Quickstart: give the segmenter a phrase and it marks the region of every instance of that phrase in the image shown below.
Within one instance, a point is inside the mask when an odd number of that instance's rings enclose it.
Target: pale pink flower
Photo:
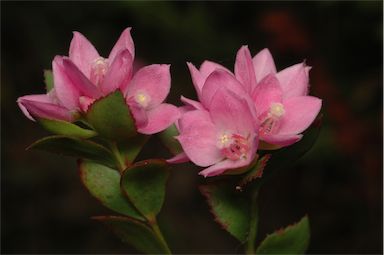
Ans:
[[[75,32],[70,46],[69,57],[56,56],[53,61],[54,89],[46,95],[25,96],[18,99],[19,105],[28,118],[33,119],[31,114],[41,117],[72,121],[77,112],[86,112],[88,108],[94,101],[119,89],[123,93],[135,119],[137,129],[140,133],[151,134],[161,131],[173,123],[179,116],[179,111],[175,106],[163,103],[170,90],[170,79],[169,65],[152,65],[141,68],[132,78],[134,50],[134,44],[130,32],[131,28],[127,28],[123,32],[110,53],[108,58],[101,57],[95,48],[82,34]]]
[[[199,173],[205,177],[219,175],[228,170],[247,166],[255,157],[258,143],[257,134],[258,126],[255,122],[249,104],[243,99],[234,93],[224,87],[216,90],[210,97],[210,105],[209,109],[192,110],[185,112],[179,121],[179,127],[180,135],[176,137],[182,146],[185,154],[192,162],[199,166],[208,167]],[[183,154],[176,156],[182,159]]]
[[[248,47],[244,46],[239,50],[237,57],[236,66],[240,61],[243,72],[235,72],[237,79],[242,81],[251,92],[251,95],[254,102],[258,118],[260,122],[260,128],[259,133],[260,139],[274,145],[287,146],[296,142],[301,139],[302,135],[300,133],[307,129],[317,116],[321,108],[321,100],[315,97],[308,96],[309,76],[308,76],[310,68],[303,63],[289,67],[277,73],[273,59],[269,51],[265,49],[260,52],[252,59]]]

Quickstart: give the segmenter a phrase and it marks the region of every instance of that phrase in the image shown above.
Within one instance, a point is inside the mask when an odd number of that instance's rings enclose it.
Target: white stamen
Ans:
[[[140,92],[136,93],[135,97],[135,101],[144,108],[146,108],[148,105],[150,101],[150,96],[143,92]]]

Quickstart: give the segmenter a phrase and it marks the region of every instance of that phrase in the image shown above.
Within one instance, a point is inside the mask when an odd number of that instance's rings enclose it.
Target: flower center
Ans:
[[[143,92],[137,92],[134,98],[135,98],[135,101],[144,108],[146,108],[148,105],[150,101],[150,96]]]
[[[281,117],[285,114],[285,110],[283,104],[279,103],[272,103],[270,107],[269,111],[262,115],[261,119],[261,123],[259,131],[261,135],[273,134],[277,132],[280,125],[280,123]]]
[[[101,84],[108,70],[108,59],[102,58],[104,57],[99,57],[93,61],[91,68],[91,71],[90,78],[93,83],[98,86]]]
[[[227,158],[231,160],[235,160],[244,159],[246,158],[250,148],[249,144],[248,139],[240,135],[236,134],[229,135],[224,133],[220,136],[219,137],[219,143],[218,145],[221,150],[222,154]]]

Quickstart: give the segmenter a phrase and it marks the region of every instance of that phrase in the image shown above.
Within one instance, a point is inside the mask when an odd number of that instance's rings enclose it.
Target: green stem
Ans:
[[[251,216],[249,234],[246,249],[246,254],[255,254],[255,243],[257,235],[258,219],[258,211],[257,202],[258,192],[258,188],[254,188],[251,198],[252,199],[251,204]]]
[[[153,220],[149,220],[149,224],[150,224],[156,236],[163,246],[165,254],[172,254],[164,237],[160,229],[155,217],[154,216]]]
[[[118,148],[116,142],[110,142],[110,148],[114,156],[118,167],[120,172],[123,172],[125,169],[126,167],[123,158],[122,158]]]

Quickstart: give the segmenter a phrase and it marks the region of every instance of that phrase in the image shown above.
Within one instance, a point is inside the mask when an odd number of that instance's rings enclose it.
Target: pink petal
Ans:
[[[87,111],[89,107],[96,99],[90,98],[86,96],[80,96],[79,101],[81,111],[86,112],[87,112]]]
[[[134,43],[130,32],[131,28],[129,27],[122,32],[122,33],[111,51],[108,58],[110,62],[113,62],[118,53],[122,50],[127,49],[128,49],[132,57],[133,60],[135,55]]]
[[[200,72],[192,63],[188,62],[187,61],[187,65],[189,69],[194,87],[199,99],[201,96],[201,91],[205,81],[206,77],[204,78]]]
[[[204,108],[200,102],[193,100],[187,98],[183,96],[181,96],[181,101],[187,105],[192,107],[197,110],[203,110]]]
[[[63,58],[59,56],[56,56],[53,61],[52,64],[54,83],[55,90],[56,92],[56,96],[63,106],[71,110],[75,110],[79,108],[79,98],[81,94],[79,90],[68,76],[66,71],[63,66]]]
[[[260,82],[263,78],[269,74],[274,74],[276,73],[276,69],[274,61],[272,56],[269,50],[267,49],[262,49],[253,59],[253,65],[255,72],[257,82]]]
[[[245,166],[251,162],[248,160],[238,160],[234,161],[227,159],[222,161],[221,161],[199,172],[199,175],[203,175],[205,177],[210,177],[219,175],[224,173],[225,171],[234,169],[239,168]]]
[[[91,68],[94,61],[100,57],[99,54],[93,45],[89,41],[86,37],[84,37],[81,33],[74,31],[72,40],[70,46],[69,53],[69,57],[74,64],[81,70],[86,77],[90,78]]]
[[[166,161],[171,164],[185,163],[186,162],[190,161],[187,155],[183,152],[182,152],[167,160]]]
[[[258,144],[258,140],[253,137],[249,139],[253,140],[249,151],[244,159],[235,160],[235,161],[228,159],[226,159],[215,164],[207,168],[200,172],[199,173],[199,174],[205,176],[203,177],[207,177],[219,175],[224,173],[225,171],[235,169],[249,165],[254,159],[255,158]]]
[[[233,73],[230,71],[225,67],[217,63],[211,61],[205,60],[200,67],[200,72],[205,80],[213,71],[214,71],[218,69],[223,70],[231,74]]]
[[[167,128],[172,124],[180,117],[180,113],[177,107],[173,105],[167,104],[161,104],[155,108],[148,111],[147,112],[148,121],[147,125],[143,127],[139,127],[138,130],[140,133],[147,134],[152,134],[157,133]]]
[[[128,84],[131,79],[132,75],[132,69],[133,59],[129,51],[126,49],[119,52],[114,59],[107,72],[102,83],[100,88],[104,95],[106,95],[114,91],[119,88],[123,91],[125,91]]]
[[[237,53],[235,65],[235,75],[238,81],[240,81],[243,85],[245,89],[245,90],[250,92],[255,88],[256,84],[256,79],[255,72],[253,66],[252,59],[248,46],[242,46]]]
[[[285,111],[285,113],[282,118],[279,131],[279,134],[298,134],[302,132],[309,127],[309,126],[314,120],[318,114],[321,108],[322,102],[321,100],[315,97],[309,96],[303,96],[297,97],[290,98],[283,102]]]
[[[220,88],[216,93],[212,99],[212,102],[210,108],[210,114],[211,118],[217,129],[220,132],[243,135],[245,137],[255,133],[255,128],[254,119],[250,110],[247,102],[236,95],[229,91],[224,88]]]
[[[235,79],[235,77],[226,71],[222,70],[216,70],[209,75],[203,87],[202,94],[201,103],[209,110],[211,102],[213,97],[218,89],[223,87],[233,92],[241,97],[246,95],[247,93],[242,86],[240,82]]]
[[[274,135],[270,134],[260,137],[261,141],[262,140],[269,143],[270,144],[282,146],[288,146],[293,144],[299,141],[302,137],[302,135],[298,135],[294,134],[295,135],[289,134],[291,135],[279,134]]]
[[[126,102],[129,107],[131,113],[135,121],[135,124],[137,129],[144,127],[148,124],[148,120],[147,111],[136,102],[134,100],[130,99],[127,98]]]
[[[274,103],[281,103],[282,99],[282,90],[277,79],[274,74],[270,74],[263,78],[258,84],[252,94],[252,97],[255,104],[256,110],[259,116],[269,110],[271,104]]]
[[[96,86],[77,68],[69,58],[64,57],[63,59],[62,57],[62,69],[69,79],[70,82],[79,90],[81,94],[96,99],[102,96],[100,92]],[[56,92],[58,93],[57,89]],[[56,89],[56,84],[55,87]]]
[[[17,102],[20,108],[26,117],[34,121],[34,117],[38,117],[50,119],[54,119],[68,121],[72,121],[73,117],[67,109],[61,106],[54,104],[48,96],[44,94],[39,95],[29,95],[18,98]]]
[[[188,67],[190,71],[193,83],[199,99],[201,99],[201,95],[202,89],[207,78],[211,73],[217,69],[225,70],[226,71],[230,73],[231,73],[228,69],[221,65],[211,61],[204,61],[200,67],[200,70],[196,70],[198,69],[191,63],[187,62]]]
[[[151,109],[157,106],[164,101],[170,90],[171,77],[170,76],[170,65],[164,65],[154,64],[142,68],[135,74],[127,88],[127,97],[135,97],[139,93],[145,94],[145,96],[148,96],[148,104],[146,109]]]
[[[277,73],[277,78],[278,78],[283,91],[283,97],[288,98],[296,96],[304,96],[308,94],[309,76],[309,71],[311,68],[305,65],[304,61],[303,63],[297,64],[287,68]]]
[[[190,160],[197,165],[205,167],[214,164],[224,158],[217,146],[216,128],[210,119],[209,112],[197,110],[189,112],[185,113],[181,118],[179,123],[180,129],[180,135],[176,137],[182,146],[183,150],[187,155]]]

